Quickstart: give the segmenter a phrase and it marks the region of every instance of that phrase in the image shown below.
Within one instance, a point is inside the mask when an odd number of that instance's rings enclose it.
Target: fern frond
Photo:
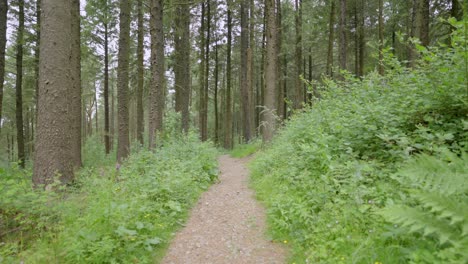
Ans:
[[[445,156],[446,156],[445,160],[424,154],[413,160],[403,169],[398,173],[404,176],[417,186],[415,187],[449,196],[455,194],[464,194],[468,192],[468,155],[463,154],[461,158],[452,153],[448,155],[446,152]]]
[[[412,195],[420,201],[422,206],[429,209],[434,213],[439,215],[438,218],[450,218],[451,224],[454,224],[468,221],[468,204],[465,199],[465,201],[460,201],[457,199],[436,193],[432,193],[425,191],[421,191],[415,192]]]
[[[433,234],[438,236],[440,243],[444,244],[445,242],[456,243],[461,240],[460,236],[458,231],[450,225],[447,221],[433,217],[430,212],[426,212],[416,208],[401,205],[399,206],[394,206],[383,209],[380,213],[383,216],[389,221],[405,227],[408,227],[410,232],[421,232],[425,237]]]

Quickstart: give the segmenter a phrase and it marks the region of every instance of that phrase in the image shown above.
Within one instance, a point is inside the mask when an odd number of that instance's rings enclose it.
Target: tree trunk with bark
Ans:
[[[295,43],[295,74],[294,78],[295,82],[294,94],[293,103],[293,108],[298,109],[302,108],[302,105],[304,101],[303,83],[301,79],[301,75],[303,74],[302,67],[303,65],[302,50],[302,0],[295,0],[295,10],[296,8],[295,17],[295,38],[296,36]]]
[[[70,115],[72,136],[71,149],[74,168],[76,169],[82,166],[81,147],[81,116],[82,112],[81,107],[81,60],[80,29],[81,31],[80,22],[80,0],[71,0],[72,7],[71,8],[71,43],[72,47],[70,59],[71,75],[70,73],[72,84],[70,87],[70,92],[71,100],[70,104],[71,108]]]
[[[111,146],[110,135],[110,131],[109,108],[109,40],[109,33],[108,24],[106,21],[104,24],[104,92],[103,90],[104,98],[104,134],[105,148],[106,154],[110,153]]]
[[[117,86],[118,93],[117,97],[118,111],[118,131],[117,162],[120,163],[128,157],[130,151],[129,132],[129,97],[128,93],[129,65],[129,54],[130,48],[129,44],[130,30],[130,9],[131,11],[129,0],[120,0],[120,4],[119,27],[120,27],[119,40],[118,66],[117,75]]]
[[[40,37],[41,15],[41,0],[37,0],[36,3],[36,29],[35,27],[36,33],[36,44],[34,52],[34,59],[35,67],[34,65],[35,77],[35,90],[34,101],[35,105],[34,122],[35,127],[37,124],[38,101],[39,91],[39,68],[40,46]],[[34,141],[32,143],[32,148],[34,152]],[[0,113],[1,111],[1,97],[0,99]],[[32,135],[33,140],[35,136],[34,132]],[[0,82],[2,81],[1,76],[0,78]],[[1,112],[0,114],[0,120],[1,118]],[[0,83],[0,88],[2,84]]]
[[[200,139],[204,142],[207,138],[207,109],[204,108],[205,104],[205,66],[206,62],[205,47],[205,20],[206,22],[205,15],[205,5],[204,1],[201,5],[201,17],[200,24],[201,24],[199,33],[200,39],[200,53],[199,76],[199,100],[198,104],[199,108],[199,125]]]
[[[214,82],[214,115],[215,119],[214,140],[215,144],[219,144],[219,132],[218,111],[218,89],[219,71],[218,50],[218,45],[216,42],[215,49],[215,55]]]
[[[71,25],[72,17],[72,5],[71,0],[56,1],[52,0],[41,0],[41,36],[39,82],[40,87],[39,92],[37,129],[33,179],[33,183],[37,187],[53,183],[55,177],[58,176],[60,181],[65,184],[73,181],[73,168],[74,162],[72,156],[70,143],[72,139],[72,128],[70,119],[71,103],[71,97],[68,92],[72,84],[69,77],[73,69],[69,62],[72,54],[72,29]]]
[[[278,56],[277,57],[277,71],[276,80],[278,89],[277,114],[279,118],[284,119],[284,107],[283,107],[285,96],[282,83],[285,81],[285,76],[282,76],[282,67],[285,66],[281,64],[282,46],[282,35],[283,31],[282,24],[282,17],[281,2],[280,0],[276,0],[276,5],[277,13],[276,17],[277,21],[277,43],[276,47]]]
[[[265,78],[266,82],[265,93],[265,108],[263,112],[263,121],[264,125],[263,134],[263,140],[268,143],[273,137],[276,127],[276,117],[275,113],[276,105],[276,88],[275,75],[277,71],[276,58],[276,40],[277,42],[276,30],[275,0],[265,0],[266,24],[266,57]]]
[[[379,62],[378,71],[380,75],[383,75],[384,73],[383,57],[384,37],[384,30],[383,11],[383,0],[379,0],[379,8],[378,12],[379,12],[378,18],[379,24]]]
[[[8,0],[0,0],[0,120],[2,120],[2,116],[3,94],[4,78],[5,68],[5,50],[6,46],[7,20],[8,4]],[[1,131],[1,124],[0,122],[0,133]]]
[[[210,45],[211,39],[210,41],[211,35],[211,7],[210,0],[207,0],[206,19],[207,32],[205,47],[205,68],[204,93],[203,91],[204,97],[203,103],[204,115],[204,129],[203,127],[204,133],[204,140],[208,139],[208,112],[209,90],[209,82],[210,60]]]
[[[335,12],[336,14],[335,7],[335,1],[337,0],[331,0],[331,5],[329,19],[329,30],[328,45],[327,56],[326,73],[329,77],[333,77],[332,66],[333,68],[333,55],[334,37],[335,17]]]
[[[422,45],[426,47],[429,46],[430,42],[429,30],[430,16],[430,1],[428,0],[419,0],[419,22],[419,37]]]
[[[144,128],[143,117],[144,113],[143,106],[143,95],[144,75],[144,71],[143,58],[144,52],[143,41],[144,37],[143,16],[143,0],[138,0],[137,3],[137,65],[137,110],[136,108],[137,120],[136,128],[137,140],[142,146],[144,142]]]
[[[347,42],[346,21],[346,9],[347,7],[346,0],[340,0],[340,24],[339,31],[340,29],[339,42],[339,56],[340,70],[346,70],[347,68]]]
[[[19,0],[18,3],[19,10],[18,15],[18,25],[16,45],[16,82],[15,86],[16,94],[16,129],[18,156],[18,162],[20,167],[23,168],[25,167],[25,154],[24,135],[23,112],[23,99],[22,91],[23,69],[23,52],[24,30],[24,0]]]
[[[181,113],[181,126],[184,133],[188,133],[190,118],[189,114],[190,92],[190,18],[189,1],[184,1],[178,5],[176,9],[175,28],[175,92],[176,94],[175,111]]]
[[[224,138],[224,149],[232,149],[232,131],[233,115],[232,110],[231,87],[231,74],[232,70],[231,59],[232,35],[232,16],[230,6],[229,7],[230,2],[228,2],[227,19],[227,48],[226,55],[227,53],[226,66],[226,107],[225,111],[226,111],[224,122],[225,131]]]
[[[152,150],[156,144],[156,134],[162,130],[163,126],[163,116],[165,101],[164,70],[165,69],[164,62],[164,43],[163,20],[163,8],[164,0],[151,0],[150,23],[151,45],[151,73],[150,96],[149,102],[150,102],[148,133],[149,133],[149,146]]]
[[[249,142],[251,138],[250,109],[250,104],[248,78],[248,50],[249,46],[248,39],[249,35],[248,20],[248,5],[247,0],[241,0],[240,6],[241,24],[240,64],[240,88],[241,96],[242,118],[242,134],[244,142]]]

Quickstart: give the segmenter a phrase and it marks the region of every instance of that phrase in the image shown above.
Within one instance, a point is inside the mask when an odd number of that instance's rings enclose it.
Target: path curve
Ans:
[[[213,185],[208,191],[203,194],[192,210],[190,217],[185,227],[177,233],[168,250],[167,254],[161,262],[165,264],[220,264],[275,263],[286,263],[286,250],[280,245],[272,242],[265,238],[265,210],[255,199],[253,191],[248,188],[248,171],[245,166],[249,158],[235,159],[223,154],[219,159],[220,174],[219,183]]]

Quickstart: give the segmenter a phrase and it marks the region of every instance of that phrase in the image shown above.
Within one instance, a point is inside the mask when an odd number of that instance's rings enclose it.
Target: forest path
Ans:
[[[219,178],[220,182],[214,185],[202,195],[192,210],[190,217],[185,227],[177,233],[168,250],[167,254],[161,262],[167,264],[212,264],[233,263],[238,264],[257,263],[286,263],[286,249],[280,245],[272,242],[265,237],[266,226],[265,221],[265,209],[256,201],[253,191],[248,188],[248,171],[246,167],[249,158],[235,159],[223,154],[219,159],[220,174]]]

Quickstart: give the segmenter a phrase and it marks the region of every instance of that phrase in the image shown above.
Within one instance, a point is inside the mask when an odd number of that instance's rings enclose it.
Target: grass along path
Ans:
[[[162,263],[170,264],[175,263],[201,263],[205,264],[214,263],[286,263],[286,250],[280,245],[274,243],[265,237],[265,211],[255,199],[253,191],[248,188],[248,171],[245,166],[249,158],[235,159],[223,154],[219,159],[220,172],[219,183],[215,184],[206,192],[202,195],[197,204],[192,210],[191,215],[186,225],[174,238]]]

